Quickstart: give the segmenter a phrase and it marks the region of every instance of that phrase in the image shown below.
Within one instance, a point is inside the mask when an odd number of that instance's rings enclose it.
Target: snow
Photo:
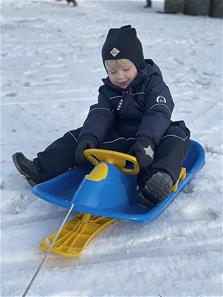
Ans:
[[[30,158],[34,158],[36,153],[69,130],[81,126],[87,114],[89,106],[97,101],[97,92],[102,77],[106,75],[101,60],[100,51],[108,29],[130,23],[137,28],[139,36],[143,44],[145,56],[154,59],[161,69],[165,80],[169,86],[175,101],[174,119],[184,119],[192,132],[192,138],[198,140],[206,149],[206,165],[188,187],[155,222],[147,225],[140,225],[118,221],[96,237],[78,259],[70,260],[54,255],[49,255],[27,296],[175,296],[222,296],[222,179],[222,127],[222,19],[162,14],[144,7],[144,1],[104,1],[78,0],[78,6],[74,8],[63,3],[49,0],[1,0],[2,13],[1,24],[2,33],[1,118],[1,225],[1,296],[21,296],[32,277],[43,256],[38,247],[40,241],[58,229],[65,216],[65,210],[45,202],[33,196],[30,187],[18,173],[11,161],[11,155],[17,151],[21,151]]]

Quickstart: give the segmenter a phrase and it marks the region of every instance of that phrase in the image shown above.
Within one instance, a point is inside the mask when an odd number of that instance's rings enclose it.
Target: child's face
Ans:
[[[105,64],[106,70],[107,70],[110,81],[116,86],[117,86],[123,89],[126,89],[129,85],[135,78],[137,75],[137,70],[134,64],[130,61],[126,59],[122,59],[118,60],[112,61],[117,63],[112,63],[109,65],[108,66],[106,62]]]

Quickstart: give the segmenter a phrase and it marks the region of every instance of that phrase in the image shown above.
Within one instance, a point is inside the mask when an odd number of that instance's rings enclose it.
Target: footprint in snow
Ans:
[[[202,207],[202,205],[189,204],[191,205],[186,206],[182,212],[185,214],[183,215],[189,219],[200,220],[210,221],[215,220],[219,217],[219,213],[212,209],[204,207]]]
[[[183,193],[188,194],[189,193],[193,193],[194,189],[194,185],[190,183],[189,183],[184,187],[183,192]]]
[[[31,206],[36,199],[35,197],[23,195],[14,196],[13,194],[13,197],[8,197],[2,201],[1,208],[2,213],[5,214],[13,214],[15,215],[21,213]]]

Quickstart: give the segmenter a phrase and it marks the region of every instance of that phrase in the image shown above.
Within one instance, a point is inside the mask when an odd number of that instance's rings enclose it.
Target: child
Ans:
[[[98,103],[91,106],[89,113],[82,128],[70,131],[53,143],[43,151],[38,153],[36,158],[32,161],[27,159],[22,153],[15,153],[12,158],[18,171],[26,177],[29,183],[33,185],[49,179],[58,175],[73,167],[84,165],[86,161],[83,153],[86,148],[99,148],[128,153],[135,155],[141,168],[139,176],[139,191],[136,198],[145,206],[150,207],[164,200],[171,190],[179,175],[182,164],[186,154],[190,133],[183,121],[171,122],[171,116],[174,105],[169,89],[163,80],[162,75],[157,65],[150,59],[144,60],[141,43],[137,37],[135,29],[129,25],[120,28],[110,29],[102,49],[102,58],[108,77],[103,80],[103,84],[99,89]]]
[[[71,3],[72,4],[74,5],[72,6],[77,6],[77,4],[76,0],[66,0],[68,5]]]

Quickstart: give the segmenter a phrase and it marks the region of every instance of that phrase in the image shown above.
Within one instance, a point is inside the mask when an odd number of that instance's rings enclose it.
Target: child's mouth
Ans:
[[[128,81],[123,82],[119,83],[120,87],[126,87],[128,85]]]

